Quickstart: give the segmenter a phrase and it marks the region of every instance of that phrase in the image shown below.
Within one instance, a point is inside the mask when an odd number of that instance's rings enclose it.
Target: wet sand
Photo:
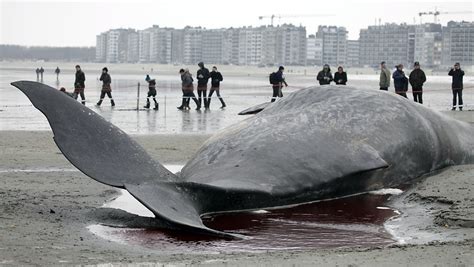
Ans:
[[[0,131],[0,234],[0,265],[26,265],[96,264],[111,263],[150,266],[157,264],[199,264],[219,266],[223,264],[243,266],[254,265],[266,266],[279,265],[326,265],[330,266],[365,265],[409,265],[423,266],[441,265],[474,266],[474,224],[474,165],[450,167],[426,179],[394,200],[390,205],[409,215],[411,207],[419,207],[434,219],[417,224],[412,217],[400,216],[394,224],[405,229],[398,232],[408,244],[370,248],[330,249],[250,253],[229,253],[225,251],[209,254],[189,254],[185,252],[176,254],[165,254],[159,251],[104,240],[87,230],[87,226],[99,223],[122,224],[128,227],[139,227],[143,225],[153,225],[153,219],[139,217],[116,209],[100,208],[102,204],[119,194],[114,188],[96,182],[79,172],[63,157],[54,143],[51,132]],[[139,135],[134,137],[154,157],[162,163],[171,164],[185,163],[208,137],[207,135]],[[446,233],[451,241],[423,243],[405,239],[413,232],[426,232],[433,235]],[[471,118],[467,111],[464,116]]]

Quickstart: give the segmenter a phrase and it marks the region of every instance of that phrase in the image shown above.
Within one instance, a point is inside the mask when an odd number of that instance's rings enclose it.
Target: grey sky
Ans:
[[[314,33],[319,25],[331,25],[344,26],[349,30],[349,39],[358,39],[359,30],[375,23],[375,18],[381,18],[382,22],[411,23],[419,23],[418,11],[432,11],[436,7],[442,12],[474,11],[474,1],[432,1],[416,0],[378,1],[368,0],[364,1],[294,0],[259,0],[235,0],[231,1],[219,0],[198,0],[194,1],[160,0],[151,1],[145,0],[132,1],[128,0],[104,0],[46,1],[36,0],[24,1],[0,0],[0,44],[40,45],[57,46],[95,46],[95,35],[112,28],[127,28],[144,29],[155,24],[164,27],[182,28],[187,25],[211,28],[250,26],[257,26],[270,23],[269,19],[259,21],[258,16],[276,14],[286,15],[313,14],[335,14],[331,17],[275,18],[275,24],[290,23],[306,26],[308,34]],[[444,24],[450,20],[462,20],[473,21],[474,14],[444,14],[439,16],[440,22]],[[424,16],[422,22],[433,22],[433,16]]]

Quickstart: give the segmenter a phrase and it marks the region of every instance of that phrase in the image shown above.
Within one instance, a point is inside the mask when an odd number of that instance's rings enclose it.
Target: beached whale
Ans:
[[[457,164],[474,163],[474,127],[466,123],[452,119],[392,93],[376,90],[365,90],[342,86],[319,86],[299,90],[268,106],[261,112],[219,132],[209,139],[176,176],[149,156],[146,151],[126,134],[93,111],[59,91],[40,83],[25,81],[11,83],[26,94],[36,108],[45,114],[53,130],[55,142],[66,158],[83,173],[100,182],[127,190],[150,210],[169,227],[199,233],[222,236],[235,235],[208,228],[201,221],[202,214],[280,207],[360,193],[386,187],[397,187],[413,183],[416,178],[447,166]]]

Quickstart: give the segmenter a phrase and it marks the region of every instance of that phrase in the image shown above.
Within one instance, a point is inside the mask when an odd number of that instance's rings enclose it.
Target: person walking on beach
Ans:
[[[55,70],[55,74],[57,75],[57,81],[59,81],[59,78],[60,70],[58,66],[57,67]]]
[[[199,106],[201,106],[203,102],[202,101],[203,97],[204,99],[204,105],[207,110],[209,108],[207,94],[207,86],[210,75],[209,70],[205,67],[203,62],[199,62],[198,65],[200,69],[197,72],[198,85],[197,86],[199,102]]]
[[[329,66],[330,65],[326,64],[322,67],[324,68],[319,72],[317,76],[317,80],[318,80],[320,85],[326,85],[330,84],[331,81],[333,81],[333,77]]]
[[[147,97],[146,104],[144,107],[144,108],[149,109],[150,107],[150,97],[152,97],[155,105],[154,110],[158,110],[159,105],[157,101],[156,100],[157,91],[156,90],[156,83],[155,79],[151,79],[149,75],[147,73],[145,80],[148,84],[148,92]]]
[[[390,71],[386,66],[385,60],[380,63],[380,71],[381,69],[379,81],[380,90],[383,90],[388,91],[389,85],[390,87],[391,73]]]
[[[81,97],[81,102],[84,106],[86,102],[84,93],[85,85],[85,80],[86,80],[84,72],[82,71],[80,66],[76,64],[75,69],[76,69],[74,87],[74,99],[77,99],[79,94]]]
[[[111,85],[111,78],[109,74],[108,75],[108,70],[105,66],[102,70],[102,72],[101,76],[99,80],[103,82],[100,98],[100,99],[96,105],[99,106],[101,105],[106,94],[109,98],[111,103],[111,106],[114,107],[115,105],[115,103],[112,97],[111,90],[112,92]]]
[[[347,81],[347,73],[345,72],[344,71],[342,66],[340,66],[339,65],[338,70],[334,75],[334,80],[337,86],[338,85],[346,85]]]
[[[456,110],[456,104],[458,104],[459,110],[462,111],[463,109],[463,100],[462,96],[463,86],[463,80],[464,72],[460,67],[460,63],[455,63],[454,67],[449,71],[448,75],[453,77],[452,78],[452,85],[453,99],[453,103],[452,110]],[[457,98],[459,99],[458,101],[457,103]]]
[[[423,91],[422,87],[423,87],[424,82],[426,82],[426,76],[423,70],[421,70],[419,62],[415,62],[414,64],[414,68],[411,72],[409,76],[409,82],[412,87],[413,97],[415,102],[417,102],[421,104],[423,104],[422,95]]]
[[[192,98],[196,104],[196,110],[200,110],[201,105],[200,104],[193,91],[194,91],[193,79],[191,74],[190,74],[188,69],[180,69],[179,74],[180,72],[182,84],[182,89],[183,95],[182,102],[181,106],[177,107],[180,110],[189,109],[190,98]]]
[[[402,96],[406,98],[408,98],[406,94],[406,93],[408,89],[408,79],[405,75],[402,64],[400,64],[396,66],[396,70],[393,74],[392,76],[394,80],[395,93]]]
[[[220,84],[223,80],[223,78],[222,74],[218,71],[216,66],[213,66],[212,70],[210,74],[211,82],[211,87],[208,98],[208,107],[210,107],[211,99],[212,96],[215,90],[217,96],[221,103],[222,104],[221,109],[225,109],[226,105],[223,99],[220,94]]]
[[[277,98],[278,97],[282,98],[283,97],[282,90],[283,85],[288,86],[283,73],[284,71],[284,67],[280,66],[277,72],[273,72],[270,76],[270,82],[272,85],[273,93],[272,97],[271,102],[275,102]]]
[[[41,83],[43,83],[43,77],[44,71],[43,67],[39,67],[41,68],[39,70]]]

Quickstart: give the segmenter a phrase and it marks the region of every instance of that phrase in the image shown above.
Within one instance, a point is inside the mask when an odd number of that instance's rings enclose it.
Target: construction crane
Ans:
[[[434,23],[438,23],[438,16],[442,14],[471,14],[474,12],[470,11],[450,12],[441,12],[437,10],[437,8],[436,7],[434,11],[424,12],[419,12],[418,14],[420,18],[420,25],[422,22],[422,16],[427,15],[433,15],[434,19]]]
[[[273,26],[275,17],[276,18],[280,19],[283,18],[295,18],[314,17],[327,17],[334,16],[334,14],[304,14],[294,15],[296,14],[290,15],[277,15],[271,14],[273,15],[258,16],[259,20],[261,20],[265,18],[270,18],[271,22],[271,24],[269,25]]]

